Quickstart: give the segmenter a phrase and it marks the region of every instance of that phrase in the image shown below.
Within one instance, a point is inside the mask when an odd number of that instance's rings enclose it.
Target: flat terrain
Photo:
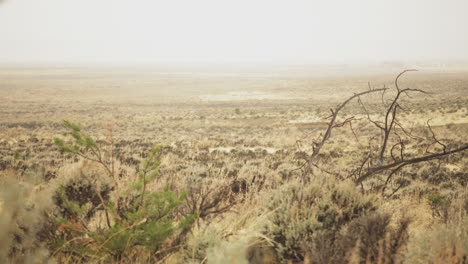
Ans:
[[[216,228],[219,239],[242,234],[241,229],[232,229],[229,220],[239,218],[238,212],[250,212],[253,219],[262,214],[271,193],[281,189],[285,184],[302,178],[300,167],[312,152],[312,141],[323,135],[331,109],[355,93],[373,88],[390,87],[389,94],[395,89],[394,80],[400,70],[390,69],[386,72],[341,74],[330,69],[324,73],[314,69],[231,69],[95,68],[76,67],[64,68],[14,68],[2,67],[0,71],[0,172],[13,173],[19,178],[26,179],[32,175],[39,175],[39,184],[69,177],[79,167],[87,167],[81,159],[60,151],[53,141],[54,137],[63,137],[63,120],[81,123],[88,134],[99,140],[107,140],[108,131],[112,130],[119,175],[124,183],[136,172],[152,146],[162,146],[162,160],[160,177],[176,189],[184,190],[196,183],[217,188],[224,184],[230,184],[234,193],[251,190],[249,198],[238,200],[223,217],[205,221],[205,226]],[[401,99],[400,124],[416,135],[408,138],[406,155],[416,155],[440,150],[427,126],[428,122],[438,139],[451,148],[468,142],[468,72],[424,70],[405,74],[400,80],[400,86],[424,90],[428,94],[414,93]],[[395,200],[379,200],[381,207],[394,213],[397,218],[404,214],[414,217],[415,227],[411,232],[424,234],[426,228],[442,221],[436,217],[424,198],[426,194],[435,190],[441,191],[466,192],[467,176],[467,157],[462,154],[441,165],[435,161],[409,168],[398,175],[405,181],[397,181],[387,190]],[[369,142],[379,137],[379,130],[364,122],[368,115],[374,120],[382,120],[385,112],[380,94],[362,97],[367,113],[357,101],[350,103],[338,117],[338,122],[351,118],[355,119],[352,129],[347,125],[334,130],[332,139],[322,150],[321,161],[323,165],[315,174],[338,175],[336,179],[344,179],[354,165],[362,160],[361,150],[372,149]],[[386,178],[376,178],[366,182],[362,188],[371,191],[375,185],[381,184]],[[212,231],[201,228],[199,224],[192,235],[202,237]],[[245,220],[245,227],[256,220]],[[440,187],[445,181],[454,185]],[[186,249],[191,255],[196,249]]]
[[[209,148],[224,147],[258,147],[294,150],[298,139],[311,134],[326,123],[325,117],[329,115],[329,109],[356,92],[367,90],[369,82],[372,87],[392,87],[397,71],[393,70],[386,75],[369,75],[331,76],[321,77],[313,71],[264,71],[202,71],[155,69],[83,68],[1,68],[0,73],[0,132],[3,149],[22,151],[20,146],[31,147],[26,142],[40,140],[41,144],[50,145],[52,138],[62,132],[62,120],[66,119],[86,125],[89,131],[97,135],[112,122],[117,140],[132,140],[164,145],[184,144],[185,151],[203,143]],[[401,81],[405,87],[423,89],[431,94],[407,98],[408,104],[405,118],[411,126],[424,125],[429,118],[432,125],[448,125],[465,126],[468,122],[468,72],[428,72],[409,73]],[[347,113],[358,116],[363,114],[355,103]],[[381,100],[376,97],[370,97],[369,102]],[[14,152],[2,154],[3,160]]]

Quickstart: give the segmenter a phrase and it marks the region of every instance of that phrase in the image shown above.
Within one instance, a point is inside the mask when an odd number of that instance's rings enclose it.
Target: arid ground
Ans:
[[[395,92],[395,78],[402,70],[389,69],[376,72],[330,73],[304,68],[266,70],[142,68],[48,68],[2,67],[0,73],[0,260],[41,263],[53,259],[59,262],[186,263],[468,263],[468,161],[466,149],[445,155],[452,150],[463,148],[468,143],[468,71],[424,70],[405,73],[399,80],[400,89],[416,89],[399,97],[397,112],[398,118],[381,161],[377,158],[383,135],[380,129]],[[127,216],[119,207],[106,225],[104,218],[112,203],[132,205],[135,199],[144,201],[142,193],[128,196],[124,190],[137,179],[153,146],[159,146],[157,175],[152,182],[144,182],[145,187],[157,194],[164,189],[180,195],[180,200],[164,217],[174,228],[151,246],[127,237],[124,248],[108,242],[115,237],[105,233]],[[71,144],[73,138],[64,134],[68,129],[62,120],[83,125],[79,130],[94,139],[102,154],[102,164],[59,147],[54,137]],[[337,106],[356,93],[384,87],[389,88],[385,93],[370,93],[354,99],[337,114],[336,125],[314,159],[314,143],[322,140]],[[371,167],[424,157],[439,152],[440,157],[398,166],[373,174]],[[137,225],[126,221],[122,230],[133,230]],[[79,210],[73,211],[67,200],[79,204]],[[102,169],[103,165],[112,166],[111,176]],[[78,153],[87,153],[94,148],[83,146]],[[148,223],[150,217],[142,217],[137,224]],[[105,196],[96,203],[98,191]],[[366,168],[372,175],[364,177]],[[185,226],[178,225],[188,219]]]

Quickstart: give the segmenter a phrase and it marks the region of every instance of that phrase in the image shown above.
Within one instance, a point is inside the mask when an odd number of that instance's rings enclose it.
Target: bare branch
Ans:
[[[398,84],[398,81],[401,76],[407,72],[414,71],[418,71],[415,69],[409,69],[402,71],[400,74],[399,73],[395,79],[395,84],[397,91],[400,91]]]
[[[447,146],[437,139],[437,138],[432,128],[429,123],[432,119],[429,119],[427,122],[427,124],[428,128],[432,135],[432,137],[434,141],[433,143],[429,145],[426,149],[426,152],[429,152],[427,151],[429,147],[430,146],[436,144],[438,144],[442,146],[443,148],[443,152],[445,153],[447,149]]]
[[[382,125],[383,123],[376,121],[372,120],[369,113],[367,109],[360,98],[359,96],[358,101],[359,105],[360,104],[364,111],[367,117],[367,120],[371,122],[373,124],[378,128],[382,130],[384,130],[383,126]]]
[[[415,164],[421,162],[437,159],[456,153],[464,151],[468,149],[468,144],[466,144],[462,147],[441,153],[437,153],[410,159],[403,160],[384,165],[368,169],[367,172],[359,177],[356,182],[358,184],[362,183],[364,180],[376,174],[396,167],[401,165],[406,166],[411,164]]]
[[[377,89],[365,91],[357,94],[355,94],[339,105],[333,110],[332,108],[331,110],[332,114],[330,117],[331,119],[329,123],[326,131],[321,141],[317,143],[314,144],[314,147],[313,152],[310,158],[311,160],[313,159],[319,154],[322,147],[329,138],[331,134],[332,130],[335,126],[336,119],[339,112],[351,101],[355,98],[363,95],[375,92],[385,91],[388,88],[379,88],[381,89]]]
[[[322,138],[319,142],[313,142],[313,146],[312,153],[309,158],[309,165],[312,165],[312,161],[318,156],[323,146],[330,137],[332,131],[336,126],[336,119],[340,111],[351,101],[356,98],[359,98],[360,96],[376,92],[384,91],[388,88],[380,88],[376,89],[370,90],[355,94],[340,104],[334,109],[330,109],[332,114],[330,117],[331,119],[329,123],[325,133]],[[304,172],[304,175],[310,171],[310,166],[307,166]]]
[[[409,92],[417,92],[426,93],[425,91],[418,89],[414,89],[408,88],[404,89],[400,89],[398,83],[399,78],[406,72],[417,71],[413,69],[409,69],[402,72],[395,78],[395,87],[397,92],[386,112],[384,122],[384,137],[382,141],[381,150],[380,149],[379,159],[381,164],[384,162],[385,154],[387,148],[388,142],[391,132],[394,127],[395,123],[398,122],[397,117],[397,109],[402,107],[397,103],[402,93],[406,94]]]
[[[428,94],[428,93],[420,89],[407,88],[401,89],[398,82],[401,76],[406,73],[414,70],[405,70],[399,74],[395,79],[395,94],[386,105],[384,96],[388,88],[373,89],[368,82],[369,90],[359,93],[353,95],[333,109],[330,109],[331,114],[328,118],[330,120],[324,134],[320,134],[318,140],[313,140],[313,150],[306,163],[302,167],[305,176],[313,166],[329,174],[336,174],[332,172],[323,170],[316,162],[322,148],[330,138],[333,128],[341,127],[348,124],[357,140],[357,136],[352,126],[352,122],[360,119],[353,117],[349,117],[337,123],[337,118],[341,110],[356,97],[359,104],[365,112],[365,118],[382,132],[382,136],[379,143],[375,148],[376,136],[372,137],[369,141],[369,149],[367,155],[359,163],[357,167],[348,171],[348,178],[354,178],[357,185],[363,186],[363,181],[375,175],[385,172],[389,172],[385,182],[382,192],[392,180],[395,175],[406,166],[432,160],[441,160],[442,158],[455,153],[466,151],[468,144],[466,144],[461,147],[450,150],[438,139],[428,121],[427,124],[429,129],[432,134],[433,143],[431,145],[437,144],[443,147],[443,152],[431,153],[417,157],[410,158],[405,152],[407,142],[407,138],[416,139],[424,139],[419,136],[413,134],[413,129],[408,130],[402,124],[398,118],[400,111],[405,111],[399,103],[403,95],[409,96],[413,93],[417,93]],[[373,92],[381,92],[382,103],[385,107],[384,117],[384,121],[377,121],[372,119],[370,114],[360,97]],[[388,146],[391,146],[389,151],[390,159],[385,157],[388,152]],[[401,184],[392,194],[399,190],[405,184]],[[338,173],[336,176],[342,178]]]

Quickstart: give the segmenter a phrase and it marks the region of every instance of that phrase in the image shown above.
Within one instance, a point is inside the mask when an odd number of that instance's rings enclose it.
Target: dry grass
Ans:
[[[161,145],[162,159],[159,178],[147,186],[153,191],[168,186],[177,192],[191,191],[193,201],[213,201],[214,206],[205,210],[209,212],[198,219],[184,238],[170,237],[156,255],[137,247],[129,250],[120,263],[325,263],[324,259],[337,263],[467,263],[468,250],[466,246],[468,225],[465,205],[468,176],[466,152],[446,158],[447,166],[434,161],[418,164],[401,172],[397,178],[409,183],[389,198],[371,187],[381,185],[386,177],[377,177],[365,182],[364,189],[356,188],[352,182],[336,178],[336,174],[343,175],[362,158],[362,152],[368,148],[368,140],[379,133],[359,120],[354,127],[358,138],[346,127],[335,130],[331,142],[322,151],[323,170],[315,170],[308,183],[302,182],[301,170],[296,170],[311,151],[311,140],[320,135],[330,107],[352,93],[366,88],[369,79],[377,86],[384,84],[391,85],[393,76],[314,78],[306,74],[273,76],[269,75],[209,76],[157,74],[157,70],[122,71],[101,69],[93,72],[85,69],[61,70],[1,69],[0,112],[0,261],[36,263],[44,258],[65,263],[84,262],[102,263],[116,261],[107,259],[81,259],[70,254],[50,252],[50,238],[55,231],[49,230],[58,210],[52,199],[57,187],[84,176],[98,178],[101,184],[112,184],[101,180],[102,171],[92,163],[59,151],[51,140],[65,131],[61,123],[63,119],[79,121],[94,138],[105,140],[107,123],[114,122],[115,164],[121,187],[133,182],[139,166],[153,145]],[[404,104],[408,110],[402,118],[420,137],[431,138],[422,126],[429,117],[439,139],[451,146],[467,142],[468,75],[464,73],[429,74],[422,73],[404,80],[407,86],[425,89],[435,94],[422,98],[405,99]],[[390,255],[392,238],[403,219],[409,219],[408,238]],[[348,211],[352,204],[368,201],[370,196],[375,208],[352,214]],[[430,144],[427,139],[409,144],[408,153],[417,154]],[[348,106],[343,117],[363,117],[358,104]],[[96,229],[104,225],[101,213],[96,215],[90,226]],[[187,213],[192,208],[188,202],[177,210],[175,218]],[[379,230],[381,236],[366,240],[364,230]],[[332,194],[337,187],[341,196],[352,197],[344,202],[337,202]],[[341,219],[340,224],[323,221],[321,214]],[[379,118],[379,107],[375,104],[369,109],[373,117]],[[429,201],[427,196],[435,193],[442,196],[441,201]],[[380,226],[377,220],[388,217],[388,226]],[[225,101],[199,100],[209,95]],[[333,249],[344,251],[333,256],[324,254]],[[235,100],[225,100],[225,94],[237,96]],[[296,201],[308,201],[308,206],[298,206]],[[286,234],[287,241],[280,240],[279,233]],[[277,219],[290,219],[286,223],[278,224]],[[246,100],[236,100],[243,94],[247,94]],[[368,104],[381,99],[370,97]],[[309,230],[311,234],[304,234],[301,230]],[[327,240],[341,242],[325,244]],[[286,244],[289,251],[284,255]]]

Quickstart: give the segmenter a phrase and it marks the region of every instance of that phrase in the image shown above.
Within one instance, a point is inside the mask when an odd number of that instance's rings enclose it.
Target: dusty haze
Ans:
[[[0,0],[0,263],[115,263],[208,264],[337,263],[468,264],[468,0],[230,0]]]
[[[172,63],[176,64],[225,63],[230,64],[279,63],[353,63],[389,61],[428,61],[433,62],[462,61],[468,59],[468,2],[461,0],[443,0],[385,1],[381,0],[347,1],[218,1],[211,0],[187,1],[158,1],[90,0],[74,1],[52,0],[12,0],[0,2],[0,63],[42,63],[55,64],[72,63],[127,64],[131,63],[148,64]]]

